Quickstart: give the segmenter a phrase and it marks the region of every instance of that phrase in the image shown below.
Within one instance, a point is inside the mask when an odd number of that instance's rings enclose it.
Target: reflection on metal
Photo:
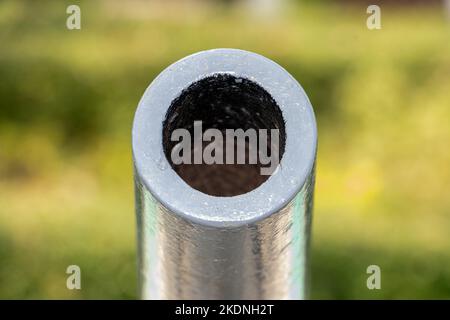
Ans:
[[[270,60],[254,53],[231,49],[216,49],[191,55],[170,66],[159,75],[147,89],[140,102],[133,123],[132,142],[136,190],[136,209],[138,225],[138,248],[141,297],[147,299],[302,299],[306,296],[308,244],[310,232],[317,138],[315,119],[311,105],[301,86],[282,68]],[[277,170],[263,183],[251,191],[234,196],[213,196],[196,190],[178,175],[167,156],[164,143],[164,133],[168,112],[176,99],[192,85],[202,79],[220,74],[224,74],[252,81],[269,93],[281,111],[285,138],[284,152]],[[263,118],[266,109],[260,108]]]

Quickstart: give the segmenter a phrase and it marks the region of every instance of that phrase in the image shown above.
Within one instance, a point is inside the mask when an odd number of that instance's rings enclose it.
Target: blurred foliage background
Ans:
[[[382,30],[371,31],[366,28],[366,1],[287,1],[268,10],[254,4],[243,5],[236,1],[6,1],[0,1],[0,298],[136,298],[135,226],[130,135],[133,114],[141,95],[154,77],[172,62],[197,51],[218,47],[236,47],[260,53],[281,64],[301,83],[315,107],[319,131],[316,197],[313,229],[311,298],[375,298],[450,298],[450,147],[450,22],[438,0],[431,5],[393,5],[388,1],[381,2]],[[72,264],[80,265],[82,272],[82,290],[67,291],[65,269]],[[81,8],[82,29],[70,31],[66,27],[66,7],[77,3]],[[366,268],[372,264],[380,265],[382,273],[382,290],[368,290]]]

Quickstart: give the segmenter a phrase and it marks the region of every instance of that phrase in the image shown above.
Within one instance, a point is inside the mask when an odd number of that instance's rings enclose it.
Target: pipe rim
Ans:
[[[190,221],[213,227],[235,227],[261,220],[287,206],[303,187],[314,166],[317,146],[317,129],[313,109],[307,96],[300,84],[284,69],[274,62],[258,54],[238,49],[214,49],[196,53],[175,62],[158,75],[148,87],[140,101],[135,114],[132,131],[132,149],[136,176],[157,201],[170,211]],[[277,103],[282,113],[285,122],[286,140],[284,154],[275,172],[257,188],[247,193],[231,197],[219,197],[206,194],[192,188],[174,171],[165,156],[162,141],[163,123],[167,112],[173,100],[181,94],[182,90],[199,80],[220,73],[227,73],[237,77],[246,78],[256,83],[269,93]]]

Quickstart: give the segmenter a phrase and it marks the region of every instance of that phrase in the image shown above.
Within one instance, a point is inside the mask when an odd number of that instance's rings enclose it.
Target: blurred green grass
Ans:
[[[65,9],[73,1],[1,1],[0,9],[0,298],[136,298],[135,229],[130,141],[131,124],[136,105],[149,82],[170,63],[194,52],[217,47],[236,47],[260,53],[283,65],[303,86],[315,108],[319,130],[319,146],[312,254],[311,298],[361,298],[450,298],[450,198],[447,191],[450,184],[450,126],[450,25],[439,8],[382,8],[382,31],[369,31],[365,25],[365,8],[331,5],[293,6],[283,15],[271,20],[248,16],[244,12],[209,6],[190,9],[170,10],[136,1],[129,5],[118,2],[81,2],[82,28],[79,32],[65,29]],[[66,290],[66,266],[78,264],[82,271],[82,291]],[[366,267],[372,264],[380,265],[382,272],[382,289],[371,291],[366,288]]]

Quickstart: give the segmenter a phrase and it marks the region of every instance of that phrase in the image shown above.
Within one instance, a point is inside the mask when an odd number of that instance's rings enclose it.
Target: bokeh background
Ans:
[[[303,85],[315,108],[319,132],[316,196],[313,228],[311,298],[374,299],[450,298],[450,12],[443,1],[243,1],[16,1],[2,0],[0,4],[0,298],[67,298],[137,298],[135,227],[130,133],[133,115],[140,97],[152,79],[170,63],[197,51],[218,47],[234,47],[253,51],[269,57],[283,66]],[[381,5],[382,30],[368,30],[366,7],[369,3]],[[82,290],[66,289],[66,267],[73,264],[81,266]],[[77,3],[81,9],[81,30],[66,29],[66,7]],[[368,290],[366,268],[373,264],[379,265],[382,272],[381,290]]]

